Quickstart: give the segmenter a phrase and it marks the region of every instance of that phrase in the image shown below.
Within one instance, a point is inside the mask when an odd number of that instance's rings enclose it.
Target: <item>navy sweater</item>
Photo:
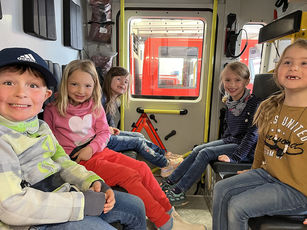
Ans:
[[[109,126],[116,128],[117,126],[115,125],[115,121],[113,117],[111,116],[112,115],[106,112],[106,115],[107,121]],[[104,109],[106,111],[106,98],[102,93],[102,97],[101,102]]]
[[[257,128],[252,125],[254,115],[260,102],[257,97],[252,94],[250,98],[247,102],[247,105],[239,116],[235,116],[227,109],[225,117],[227,127],[221,139],[226,143],[235,143],[239,145],[237,149],[229,156],[233,162],[252,162],[253,160],[254,152],[256,145],[258,137]]]

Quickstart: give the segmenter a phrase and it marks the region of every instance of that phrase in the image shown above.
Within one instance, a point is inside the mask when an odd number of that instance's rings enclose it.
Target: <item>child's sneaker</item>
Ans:
[[[160,184],[159,184],[162,190],[165,192],[171,189],[172,187],[172,185],[168,183],[166,179],[164,178],[162,178],[162,180]]]
[[[174,193],[171,189],[166,191],[165,190],[166,195],[170,202],[172,206],[182,206],[187,204],[188,202],[184,193],[185,192],[182,192],[178,194]]]
[[[170,159],[168,160],[169,162],[168,166],[167,166],[163,168],[161,168],[161,176],[163,177],[167,177],[181,164],[183,160],[183,158],[179,158],[175,159]]]

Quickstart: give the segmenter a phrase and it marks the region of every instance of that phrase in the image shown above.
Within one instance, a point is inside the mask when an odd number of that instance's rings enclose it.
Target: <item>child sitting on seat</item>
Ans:
[[[86,170],[83,166],[71,161],[63,149],[58,143],[47,124],[37,118],[37,114],[41,111],[44,101],[50,97],[53,92],[48,88],[56,86],[57,82],[49,70],[45,62],[41,57],[31,50],[23,48],[8,48],[0,51],[0,144],[1,148],[0,175],[0,229],[28,229],[31,225],[38,229],[66,230],[85,229],[95,230],[100,229],[114,230],[116,229],[107,223],[118,221],[134,229],[142,230],[146,228],[144,205],[139,198],[125,193],[115,192],[98,176],[94,173]]]
[[[107,73],[104,78],[102,90],[103,90],[102,103],[104,108],[106,112],[107,120],[110,127],[111,136],[109,141],[107,147],[115,151],[119,152],[129,150],[134,150],[142,156],[149,162],[161,168],[161,176],[165,177],[171,174],[174,169],[183,161],[183,158],[179,155],[167,152],[145,138],[141,133],[137,132],[121,131],[116,128],[115,119],[116,112],[118,109],[120,101],[119,98],[122,95],[126,93],[129,86],[129,81],[130,75],[128,71],[124,68],[120,67],[112,67]]]
[[[64,148],[67,154],[89,170],[93,171],[103,178],[109,186],[119,185],[130,193],[138,196],[143,200],[148,218],[161,230],[179,229],[204,229],[204,226],[186,223],[179,219],[179,216],[175,215],[172,206],[145,162],[138,161],[134,159],[106,148],[110,135],[109,128],[104,110],[101,104],[101,89],[98,76],[94,64],[89,60],[74,60],[65,67],[60,86],[60,90],[55,102],[48,105],[45,109],[44,118],[49,125],[59,142]]]
[[[166,193],[171,203],[176,206],[182,205],[187,203],[185,193],[193,184],[196,180],[200,178],[210,161],[237,162],[252,162],[254,149],[256,145],[258,135],[256,129],[252,124],[254,114],[258,105],[258,100],[255,96],[250,94],[250,90],[246,88],[250,80],[250,74],[248,68],[245,64],[238,62],[234,62],[228,64],[222,72],[220,81],[226,93],[222,101],[227,105],[226,120],[227,127],[223,135],[222,139],[206,143],[195,147],[188,157],[182,163],[169,177],[162,182],[162,188]]]

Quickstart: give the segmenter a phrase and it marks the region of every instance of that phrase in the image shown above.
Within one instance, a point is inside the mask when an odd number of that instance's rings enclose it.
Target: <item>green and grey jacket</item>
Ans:
[[[94,173],[86,170],[84,167],[72,161],[58,143],[47,124],[35,117],[25,122],[12,122],[0,116],[0,221],[0,229],[12,229],[34,225],[53,223],[58,223],[68,221],[74,221],[83,219],[84,201],[84,195],[80,192],[69,192],[71,184],[75,186],[81,191],[86,191],[95,180],[103,180]],[[59,173],[65,183],[58,192],[45,192],[32,188],[31,186],[56,173]]]

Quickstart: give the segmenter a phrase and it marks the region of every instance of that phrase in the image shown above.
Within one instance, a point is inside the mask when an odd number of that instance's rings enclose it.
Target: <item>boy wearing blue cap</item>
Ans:
[[[49,71],[45,61],[37,54],[31,50],[23,48],[8,48],[0,51],[0,182],[0,229],[29,229],[31,225],[38,229],[66,230],[87,229],[115,229],[107,223],[119,221],[129,229],[146,229],[146,225],[144,205],[140,199],[127,193],[114,192],[101,178],[94,173],[87,170],[82,166],[70,160],[68,156],[56,140],[47,124],[37,118],[37,114],[41,111],[44,101],[50,97],[52,92],[49,88],[56,86],[57,82],[54,77]]]

